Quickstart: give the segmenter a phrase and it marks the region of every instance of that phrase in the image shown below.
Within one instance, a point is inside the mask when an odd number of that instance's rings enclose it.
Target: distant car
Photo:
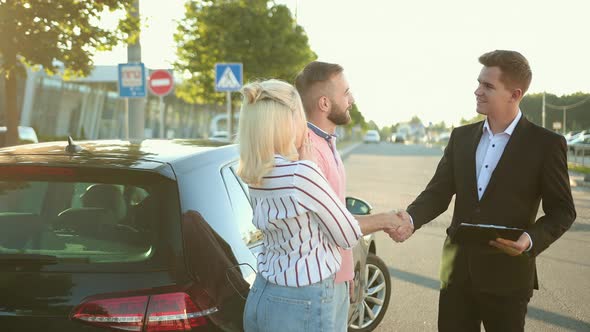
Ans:
[[[583,140],[579,141],[568,146],[568,149],[572,149],[570,150],[577,156],[583,156],[590,155],[590,136],[586,136]]]
[[[227,131],[215,131],[209,138],[210,140],[222,142],[230,143],[230,139]]]
[[[577,135],[581,133],[585,133],[587,131],[583,130],[573,130],[575,131],[570,131],[563,136],[565,137],[566,141],[568,141],[577,136]]]
[[[587,130],[583,130],[573,135],[568,139],[566,139],[566,143],[568,148],[568,151],[573,152],[574,152],[574,146],[579,143],[583,142],[586,138],[590,137],[590,135]]]
[[[438,135],[438,137],[434,140],[438,143],[441,143],[446,145],[448,142],[450,138],[451,134],[450,132],[443,132]]]
[[[378,131],[376,130],[368,130],[365,135],[363,139],[363,142],[366,143],[379,143],[380,141],[380,136]]]
[[[392,133],[391,138],[391,142],[396,143],[405,143],[406,139],[406,137],[404,134],[400,133]]]
[[[38,143],[38,138],[34,128],[25,126],[19,126],[18,129],[19,141],[19,145],[22,144]],[[6,137],[7,127],[3,126],[0,129],[0,147],[6,147]]]
[[[100,331],[113,330],[136,331],[241,331],[245,299],[256,274],[256,256],[262,248],[263,234],[252,223],[252,210],[247,187],[235,173],[239,156],[237,146],[206,140],[146,140],[139,142],[113,141],[87,141],[78,143],[50,142],[0,150],[0,331]],[[367,235],[353,248],[355,284],[349,316],[349,331],[371,331],[380,323],[386,312],[391,294],[391,280],[387,266],[376,254],[377,245],[373,235]],[[346,208],[354,214],[362,215],[371,213],[370,204],[348,196]]]

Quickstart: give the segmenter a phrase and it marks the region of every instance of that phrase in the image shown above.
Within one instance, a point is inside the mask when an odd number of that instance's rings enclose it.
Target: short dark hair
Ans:
[[[317,61],[313,61],[304,67],[304,69],[295,77],[295,86],[301,96],[305,112],[308,114],[313,110],[313,104],[316,100],[311,100],[312,96],[311,91],[315,84],[326,82],[334,76],[343,72],[343,67],[337,64],[335,64]]]
[[[530,68],[528,60],[521,54],[519,52],[507,50],[496,50],[484,54],[479,57],[479,62],[486,67],[499,67],[502,72],[500,79],[507,87],[514,88],[519,88],[523,91],[523,95],[528,89],[532,79],[532,72]]]

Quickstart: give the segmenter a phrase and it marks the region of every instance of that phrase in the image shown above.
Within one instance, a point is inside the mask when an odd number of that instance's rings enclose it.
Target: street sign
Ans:
[[[157,96],[164,96],[168,94],[172,91],[174,82],[173,81],[173,76],[169,71],[165,70],[156,70],[150,74],[148,82],[148,87],[151,93]]]
[[[224,92],[239,91],[243,84],[243,67],[242,63],[217,63],[215,66],[215,90],[217,91]]]
[[[147,96],[146,88],[146,84],[145,67],[143,63],[125,63],[118,65],[118,84],[119,96],[123,98],[142,98]]]

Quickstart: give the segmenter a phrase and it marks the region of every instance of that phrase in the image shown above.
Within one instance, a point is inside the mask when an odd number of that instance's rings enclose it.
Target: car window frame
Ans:
[[[232,212],[239,227],[247,222],[254,233],[254,237],[258,239],[252,243],[244,241],[243,242],[250,251],[254,254],[258,253],[263,243],[263,235],[262,231],[256,228],[252,222],[254,208],[251,203],[248,187],[236,173],[236,168],[239,161],[235,160],[222,167],[220,172],[230,204],[232,207]],[[238,208],[236,199],[245,199],[245,200],[250,208],[250,214],[246,217],[241,216],[240,212],[236,211]],[[230,181],[235,181],[241,189],[237,193],[229,189]]]

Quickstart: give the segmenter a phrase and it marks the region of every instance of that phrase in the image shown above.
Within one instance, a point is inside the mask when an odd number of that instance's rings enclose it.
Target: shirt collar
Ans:
[[[507,134],[510,136],[512,135],[515,129],[515,128],[522,116],[522,113],[520,109],[519,110],[516,117],[504,131],[503,133]],[[487,133],[490,137],[494,136],[489,125],[488,119],[486,117],[483,128],[484,133]]]
[[[330,142],[332,137],[336,138],[338,137],[334,134],[329,134],[324,131],[310,122],[307,122],[307,124],[308,128],[312,131],[318,136],[323,138],[327,141]]]

